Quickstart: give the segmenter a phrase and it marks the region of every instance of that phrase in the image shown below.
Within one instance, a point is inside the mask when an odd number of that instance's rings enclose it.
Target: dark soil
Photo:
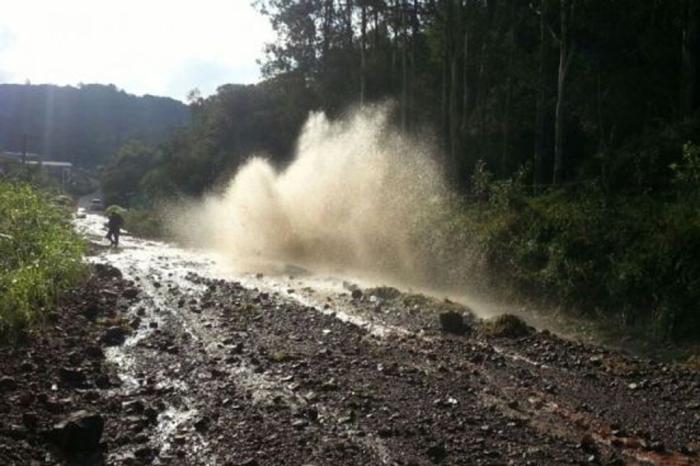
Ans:
[[[245,288],[237,283],[187,275],[187,284],[168,279],[167,263],[160,272],[139,281],[140,291],[109,267],[100,267],[84,286],[65,297],[45,328],[20,346],[0,348],[0,464],[102,464],[361,465],[500,464],[700,464],[700,373],[560,338],[548,332],[537,332],[511,320],[507,331],[495,332],[460,305],[387,289],[357,290],[334,297],[325,313],[282,295]],[[57,424],[80,409],[101,416],[105,427],[98,446],[73,450],[57,438]],[[344,322],[332,313],[333,305],[342,303],[386,330]],[[120,367],[107,363],[103,353],[115,350]]]
[[[0,464],[14,465],[70,463],[100,464],[105,450],[121,435],[122,424],[113,421],[120,418],[121,400],[112,395],[112,389],[119,386],[120,380],[113,368],[105,362],[104,343],[100,340],[109,326],[128,326],[122,319],[130,301],[122,295],[133,286],[121,278],[121,272],[109,266],[98,266],[81,286],[63,296],[57,307],[38,330],[26,336],[17,344],[0,347],[0,407]],[[105,426],[104,434],[92,445],[75,450],[61,438],[60,424],[81,410],[100,415]],[[90,440],[89,433],[76,441]]]

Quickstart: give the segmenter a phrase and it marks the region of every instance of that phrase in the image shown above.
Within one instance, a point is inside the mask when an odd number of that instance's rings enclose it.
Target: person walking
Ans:
[[[116,211],[112,211],[108,216],[108,232],[106,237],[110,242],[111,246],[118,247],[119,242],[120,230],[124,223],[123,217]]]

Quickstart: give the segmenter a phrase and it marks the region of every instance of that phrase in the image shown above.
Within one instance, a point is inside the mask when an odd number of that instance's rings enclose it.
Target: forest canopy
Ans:
[[[509,176],[526,163],[531,166],[534,185],[597,178],[611,188],[635,188],[662,185],[668,181],[668,165],[680,157],[682,145],[697,134],[699,26],[700,7],[693,1],[643,2],[631,0],[542,0],[517,2],[505,0],[367,0],[323,1],[258,0],[255,5],[271,19],[278,41],[268,45],[263,70],[268,77],[297,73],[308,83],[324,109],[334,113],[351,104],[391,97],[398,102],[397,123],[406,130],[428,123],[438,130],[452,179],[464,185],[478,160],[482,160],[501,177]]]

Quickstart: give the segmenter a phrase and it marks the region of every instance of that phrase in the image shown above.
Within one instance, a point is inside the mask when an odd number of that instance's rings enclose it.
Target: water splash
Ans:
[[[198,246],[205,245],[229,256],[237,263],[260,268],[263,263],[290,263],[305,266],[316,271],[349,272],[423,284],[430,277],[436,265],[425,234],[430,228],[425,219],[446,208],[447,190],[430,144],[398,133],[390,127],[387,107],[365,107],[341,121],[330,121],[321,113],[312,114],[302,130],[294,160],[286,169],[278,171],[263,157],[255,156],[242,166],[223,193],[209,196],[175,217],[188,220],[173,225],[179,238]]]

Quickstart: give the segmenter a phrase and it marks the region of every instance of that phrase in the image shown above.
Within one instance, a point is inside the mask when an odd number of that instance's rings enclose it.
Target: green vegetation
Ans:
[[[69,179],[64,183],[56,176],[51,176],[45,168],[40,165],[29,164],[25,165],[18,161],[14,162],[4,162],[0,168],[0,179],[24,182],[47,189],[54,191],[64,191],[76,197],[83,196],[94,192],[99,189],[99,185],[91,171],[73,167]]]
[[[4,165],[4,173],[0,173],[0,182],[4,181],[22,183],[26,183],[35,186],[39,186],[46,190],[56,192],[60,191],[60,186],[57,180],[51,177],[37,165],[24,165],[18,162]]]
[[[0,181],[0,339],[12,338],[28,327],[41,321],[45,314],[55,302],[61,291],[75,284],[84,273],[84,266],[81,260],[83,242],[73,230],[69,220],[69,210],[60,205],[66,200],[59,197],[56,203],[47,195],[26,184]]]
[[[102,172],[102,191],[106,205],[120,205],[124,206],[143,205],[145,201],[145,194],[142,188],[142,180],[148,170],[158,163],[160,153],[152,147],[139,142],[130,142],[121,147]]]
[[[269,77],[296,76],[305,83],[314,106],[338,116],[350,105],[393,99],[396,103],[395,122],[399,128],[412,131],[428,126],[435,130],[450,177],[459,188],[465,188],[478,160],[483,160],[499,179],[506,179],[526,163],[532,164],[529,183],[545,185],[603,178],[612,189],[644,189],[662,184],[668,175],[668,166],[679,159],[681,144],[698,137],[698,110],[700,106],[700,73],[696,72],[700,55],[700,5],[694,1],[568,0],[507,1],[499,0],[377,0],[300,2],[285,0],[256,0],[259,10],[270,18],[278,39],[268,46],[262,72]]]
[[[559,190],[537,195],[527,194],[517,182],[474,182],[478,188],[471,202],[465,202],[458,218],[450,220],[466,234],[465,248],[474,249],[477,266],[488,271],[495,287],[515,289],[525,296],[577,309],[587,316],[608,320],[627,330],[635,330],[660,339],[697,339],[700,334],[700,316],[697,305],[700,300],[700,227],[700,185],[696,181],[698,147],[687,144],[685,162],[676,167],[675,183],[685,186],[674,194],[665,196],[609,194],[595,184],[577,186],[566,191]]]
[[[301,82],[293,77],[281,77],[266,81],[258,85],[226,85],[219,88],[217,94],[205,99],[193,97],[191,105],[192,122],[189,127],[180,131],[166,143],[156,146],[135,142],[125,144],[108,163],[103,173],[102,182],[106,201],[132,207],[150,208],[153,201],[158,199],[197,196],[220,183],[226,182],[241,164],[253,154],[264,154],[280,165],[289,161],[300,129],[312,106],[313,98]]]
[[[150,209],[134,208],[125,210],[122,216],[125,221],[125,228],[130,234],[145,238],[163,238],[169,235],[167,223],[164,216],[166,211],[165,209],[155,207]]]

